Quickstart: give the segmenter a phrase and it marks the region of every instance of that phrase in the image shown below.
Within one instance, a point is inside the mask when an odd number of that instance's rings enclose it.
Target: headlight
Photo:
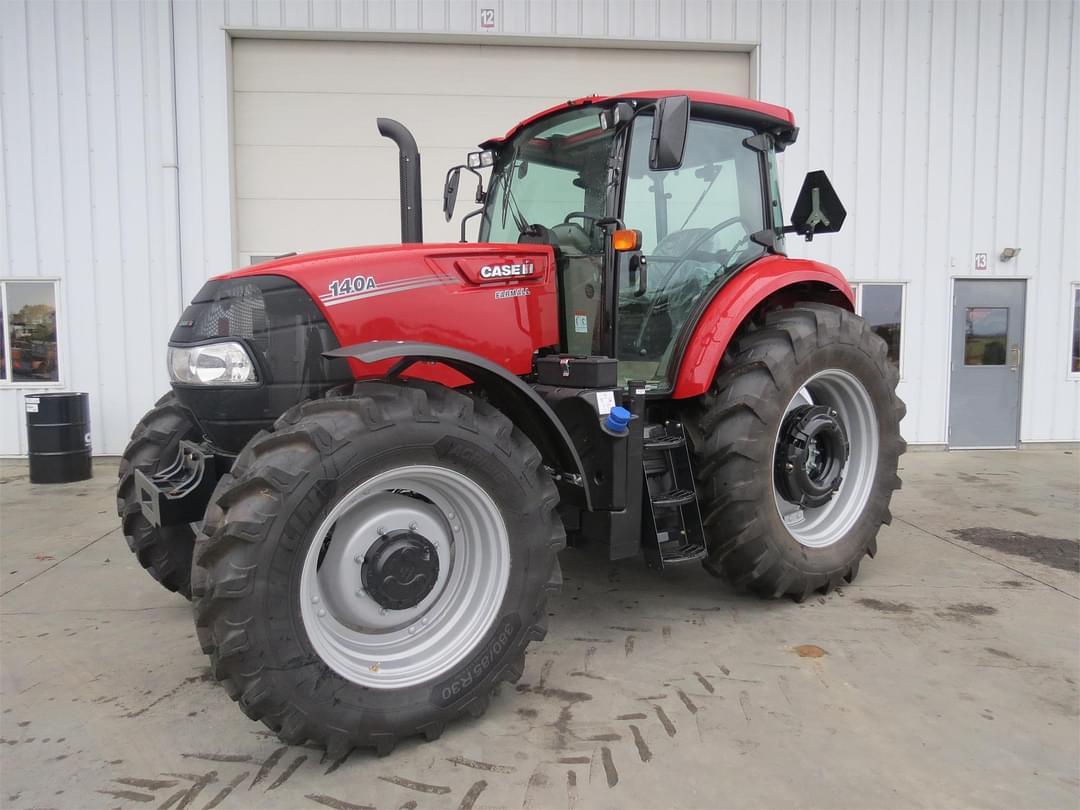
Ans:
[[[254,363],[243,345],[238,342],[230,341],[187,347],[170,347],[168,351],[168,363],[171,380],[175,383],[201,385],[234,385],[257,384],[258,378]]]

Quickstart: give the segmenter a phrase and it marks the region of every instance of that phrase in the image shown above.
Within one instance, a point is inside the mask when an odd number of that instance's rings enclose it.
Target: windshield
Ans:
[[[516,243],[521,233],[531,226],[540,226],[551,231],[552,240],[562,248],[585,253],[598,250],[601,242],[593,223],[605,216],[607,192],[607,167],[613,132],[600,129],[596,107],[590,105],[546,118],[524,129],[501,150],[492,172],[479,241]]]

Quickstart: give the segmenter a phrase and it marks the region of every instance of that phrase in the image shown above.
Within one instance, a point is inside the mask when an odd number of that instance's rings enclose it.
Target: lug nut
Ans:
[[[380,612],[379,610],[380,615],[386,615],[387,611],[386,608],[380,608]]]
[[[409,529],[413,531],[417,530],[418,525],[415,521],[409,523]]]
[[[358,554],[354,556],[354,562],[357,564],[361,564],[363,560],[362,556]]]
[[[382,535],[384,535],[386,532],[385,528],[381,526],[377,527],[377,534]]]
[[[312,603],[316,603],[315,604],[319,603],[320,599],[321,598],[317,595],[313,595],[311,599]]]
[[[325,617],[326,613],[325,609],[319,609],[317,612],[318,617],[323,618],[321,617]]]
[[[365,596],[365,592],[362,588],[358,588],[355,593],[357,597],[361,597]]]

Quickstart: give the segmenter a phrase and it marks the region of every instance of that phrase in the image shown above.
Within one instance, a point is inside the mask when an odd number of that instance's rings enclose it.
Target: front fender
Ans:
[[[375,363],[394,358],[402,359],[390,369],[389,376],[398,376],[416,361],[431,361],[443,364],[466,376],[486,392],[493,406],[508,416],[536,446],[547,463],[560,473],[576,475],[582,483],[587,507],[592,508],[592,501],[583,463],[567,431],[553,410],[529,385],[502,367],[479,355],[456,348],[429,343],[400,341],[370,341],[325,352],[323,356],[330,358],[354,358],[364,363]]]
[[[809,284],[821,286],[830,293],[832,299],[854,310],[854,297],[849,285],[839,270],[828,265],[810,260],[792,259],[777,254],[758,260],[734,276],[722,286],[707,306],[692,331],[676,373],[672,397],[676,399],[688,398],[704,394],[712,383],[718,367],[732,337],[743,322],[763,301],[787,289]]]

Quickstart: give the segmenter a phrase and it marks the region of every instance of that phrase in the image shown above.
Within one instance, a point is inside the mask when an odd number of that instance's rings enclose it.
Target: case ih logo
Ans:
[[[480,268],[479,272],[480,278],[489,279],[507,277],[512,277],[529,276],[535,273],[534,262],[525,260],[511,264],[491,265],[485,265]]]

